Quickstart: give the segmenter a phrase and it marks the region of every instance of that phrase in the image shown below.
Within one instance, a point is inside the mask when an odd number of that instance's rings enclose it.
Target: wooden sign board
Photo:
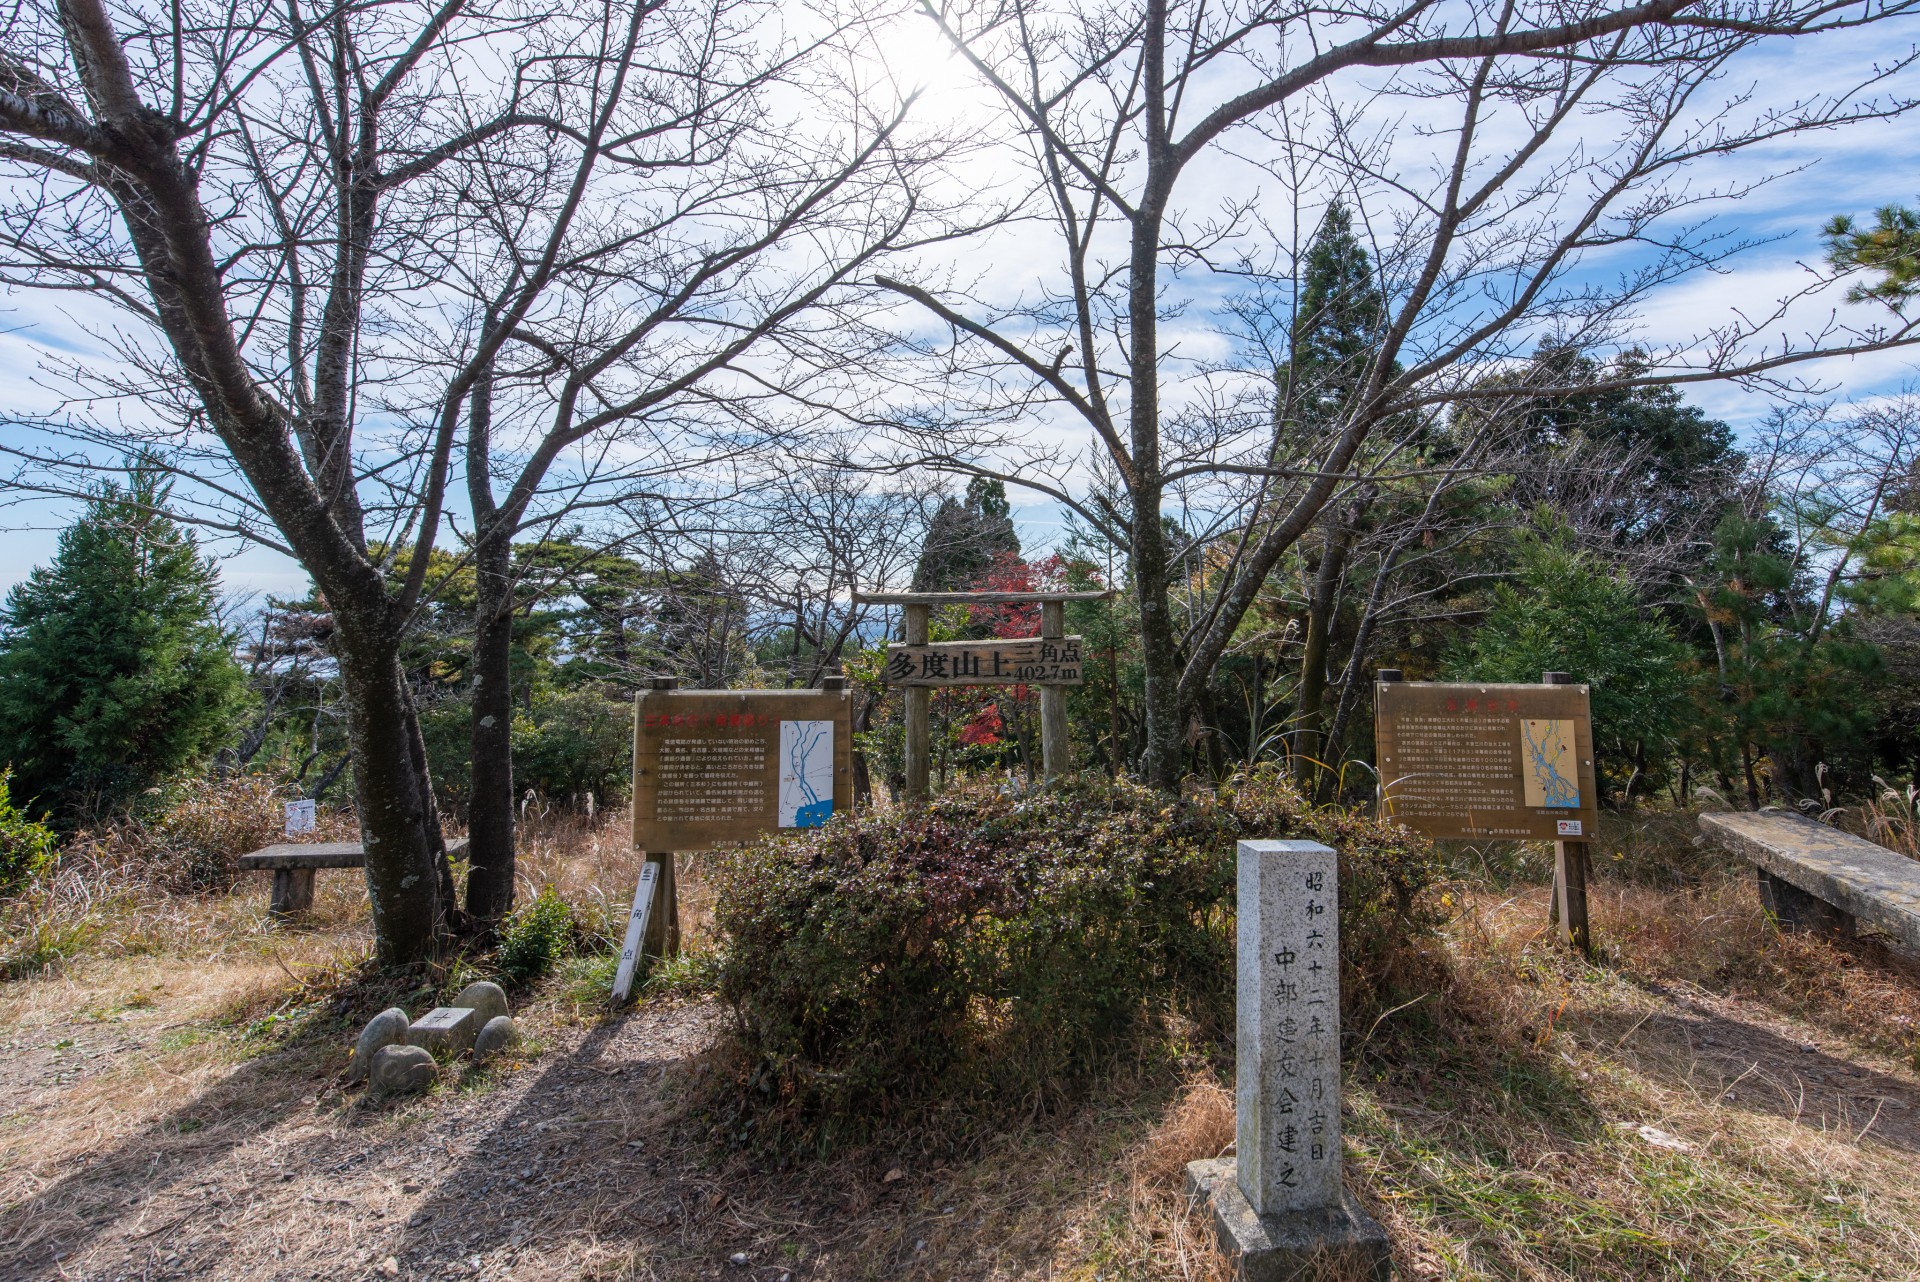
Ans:
[[[850,696],[846,691],[649,691],[636,698],[633,829],[634,847],[643,851],[688,852],[751,839],[769,831],[817,826],[852,807]]]
[[[1586,685],[1416,683],[1376,682],[1376,749],[1383,815],[1431,837],[1587,841],[1595,835],[1597,803],[1588,691]]]
[[[1075,636],[1002,640],[945,642],[916,645],[890,645],[883,677],[889,684],[905,686],[967,686],[1022,684],[1045,685],[1082,685],[1082,638]]]

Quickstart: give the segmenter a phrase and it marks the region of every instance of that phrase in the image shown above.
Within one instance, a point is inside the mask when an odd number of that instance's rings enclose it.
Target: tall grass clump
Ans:
[[[1438,927],[1422,897],[1438,871],[1425,841],[1352,813],[1314,809],[1276,773],[1260,773],[1178,799],[1135,785],[1086,775],[1031,792],[1005,793],[988,782],[965,782],[928,805],[840,818],[822,829],[775,838],[710,857],[719,992],[735,1013],[741,1074],[749,1102],[775,1105],[768,1118],[826,1141],[939,1100],[1033,1108],[1090,1080],[1149,1033],[1215,1045],[1232,1031],[1235,845],[1240,838],[1312,837],[1341,851],[1344,990],[1357,1008],[1376,1003],[1413,974],[1405,960]]]
[[[156,790],[140,822],[144,832],[135,841],[158,881],[172,889],[192,892],[227,890],[239,874],[239,856],[281,839],[284,832],[286,791],[276,779],[261,775],[237,774],[176,780]]]

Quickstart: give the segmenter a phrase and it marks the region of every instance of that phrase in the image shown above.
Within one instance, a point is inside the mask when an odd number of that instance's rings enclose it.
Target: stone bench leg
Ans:
[[[1852,916],[1763,869],[1757,869],[1759,892],[1762,905],[1783,929],[1807,931],[1838,938],[1851,938],[1854,934],[1854,920]]]
[[[315,870],[311,868],[283,868],[274,870],[271,896],[270,913],[275,920],[287,921],[303,916],[310,911],[313,902],[315,883]]]

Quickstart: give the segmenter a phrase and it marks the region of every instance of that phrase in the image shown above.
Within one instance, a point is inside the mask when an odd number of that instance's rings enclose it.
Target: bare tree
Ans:
[[[724,685],[751,660],[757,680],[797,688],[811,687],[870,639],[883,622],[876,607],[854,600],[855,591],[905,585],[923,548],[931,510],[942,497],[936,476],[884,480],[859,467],[782,458],[763,454],[724,491],[680,495],[675,502],[627,506],[605,529],[643,567],[646,586],[638,591],[658,629],[679,636],[676,675],[699,685]]]
[[[1126,551],[1139,601],[1145,677],[1145,775],[1164,787],[1177,781],[1189,714],[1271,571],[1341,497],[1396,473],[1428,408],[1503,394],[1485,375],[1520,360],[1546,332],[1586,349],[1629,342],[1636,308],[1655,291],[1745,249],[1704,221],[1705,205],[1750,191],[1755,181],[1709,186],[1694,173],[1698,163],[1799,134],[1892,116],[1910,105],[1893,87],[1912,57],[1859,69],[1855,82],[1804,95],[1732,84],[1742,54],[1765,40],[1812,39],[1910,16],[1911,2],[1567,3],[1350,5],[1332,9],[1268,0],[1126,4],[988,0],[921,9],[995,92],[1018,130],[1040,217],[1056,239],[1048,276],[1012,303],[894,277],[883,281],[941,327],[917,341],[961,396],[956,412],[900,415],[901,458],[1015,481],[1064,504]],[[1370,247],[1385,315],[1343,405],[1323,421],[1275,411],[1276,354],[1244,341],[1244,318],[1265,313],[1282,333],[1298,300],[1304,230],[1335,197],[1350,208]],[[1802,360],[1914,342],[1912,321],[1851,328],[1833,313],[1783,337],[1827,282],[1815,280],[1762,315],[1734,314],[1688,341],[1651,351],[1627,382],[1650,384],[1733,378],[1779,382]],[[1028,424],[1038,415],[1085,429],[1088,449],[1033,447]],[[1574,272],[1595,251],[1633,250],[1634,266],[1603,285]],[[1107,501],[1083,488],[1088,450],[1104,457],[1123,484]],[[1193,543],[1207,544],[1219,572],[1199,577],[1181,570]]]
[[[512,593],[501,566],[517,530],[658,481],[661,471],[708,457],[672,453],[689,433],[706,443],[722,387],[743,405],[776,392],[809,343],[796,319],[897,243],[917,210],[895,131],[901,114],[772,115],[769,95],[790,90],[818,102],[830,82],[795,83],[809,51],[757,24],[764,10],[743,0],[662,0],[554,8],[532,0],[347,1],[311,12],[298,0],[243,5],[62,0],[10,9],[0,40],[0,162],[7,170],[4,280],[17,288],[91,293],[137,323],[113,336],[121,363],[67,368],[88,398],[51,423],[69,444],[25,452],[32,476],[100,467],[98,447],[161,443],[211,503],[201,520],[291,553],[309,571],[333,614],[379,956],[393,963],[430,955],[453,919],[454,896],[412,697],[398,660],[402,636],[435,587],[430,554],[454,517],[448,494],[464,462],[472,554],[483,579],[476,745],[475,914],[490,918],[511,902],[512,834],[501,650]],[[785,350],[754,363],[776,333]]]

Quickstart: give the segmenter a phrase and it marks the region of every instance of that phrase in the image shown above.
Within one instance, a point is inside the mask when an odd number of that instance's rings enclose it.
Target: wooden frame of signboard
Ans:
[[[1077,637],[1067,637],[1064,626],[1065,602],[1112,599],[1113,590],[1046,592],[984,591],[854,594],[855,604],[899,605],[903,612],[903,643],[889,648],[889,661],[897,654],[972,656],[978,666],[964,675],[939,678],[918,675],[891,682],[904,688],[905,738],[905,794],[909,800],[924,800],[930,795],[931,757],[931,696],[934,688],[967,685],[1036,685],[1040,691],[1042,777],[1051,779],[1072,769],[1066,706],[1066,687],[1081,684]],[[994,641],[929,643],[931,609],[951,605],[984,606],[1040,603],[1043,623],[1038,638],[1007,638]],[[1041,650],[1072,643],[1076,653],[1071,664]],[[997,651],[1005,662],[992,663]]]
[[[1545,672],[1541,684],[1403,682],[1397,669],[1381,669],[1377,675],[1375,714],[1380,813],[1435,839],[1553,840],[1556,850],[1552,915],[1569,943],[1586,952],[1591,943],[1586,900],[1587,848],[1597,825],[1597,793],[1588,688],[1563,673]]]
[[[818,690],[678,690],[674,678],[659,678],[635,699],[632,846],[656,867],[651,895],[637,894],[631,923],[644,928],[639,958],[676,955],[679,945],[675,856],[748,840],[780,828],[783,724],[829,722],[833,729],[831,805],[819,808],[836,815],[852,809],[851,704],[844,677],[830,675]]]

